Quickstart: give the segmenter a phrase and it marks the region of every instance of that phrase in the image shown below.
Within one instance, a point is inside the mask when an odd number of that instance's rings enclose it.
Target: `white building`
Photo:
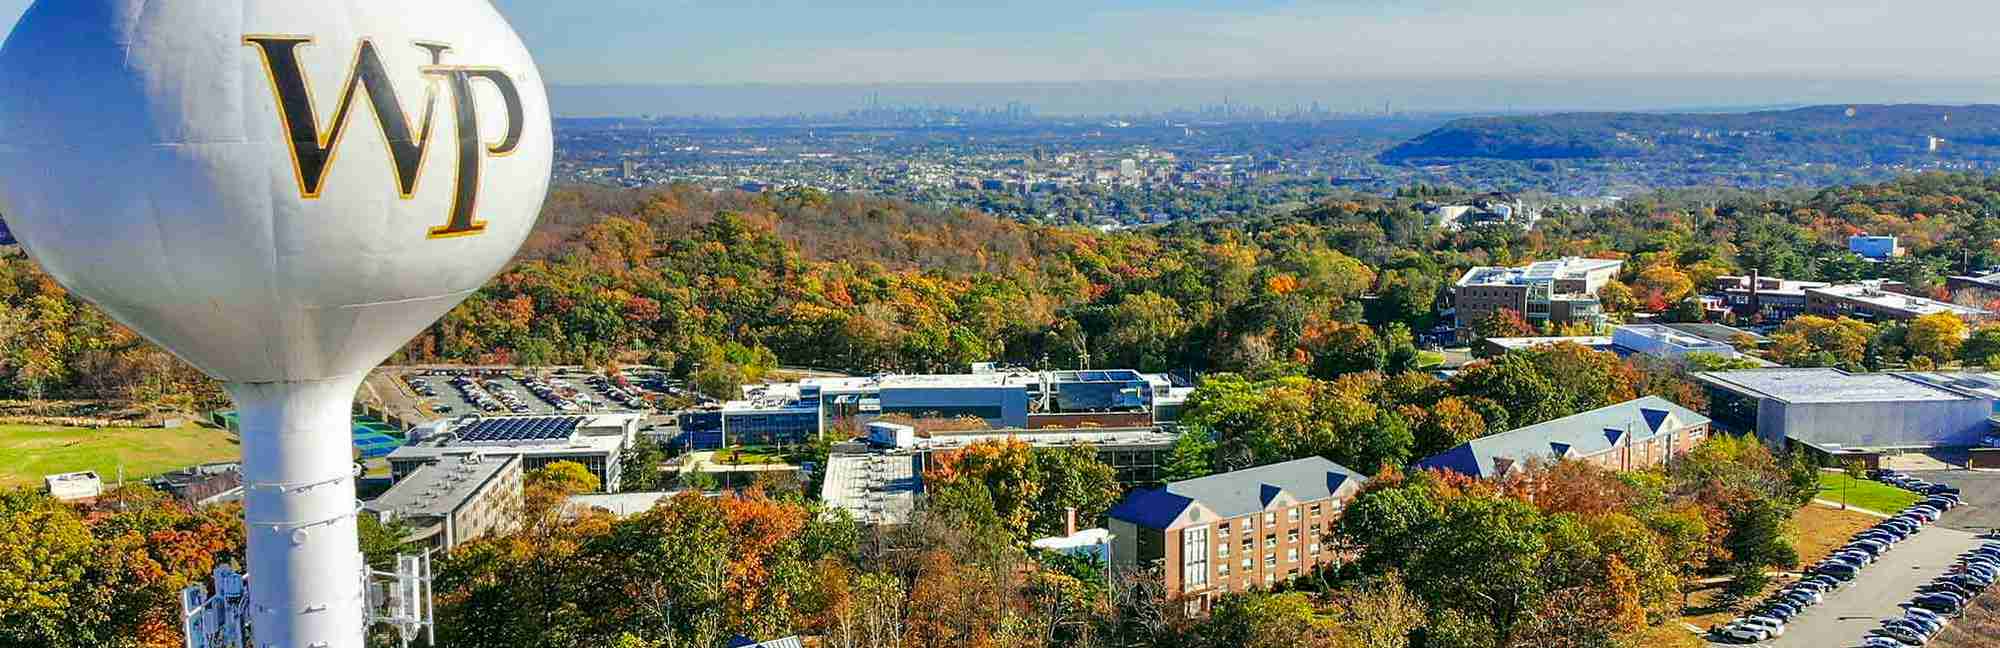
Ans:
[[[102,481],[99,475],[93,471],[83,471],[44,476],[46,492],[53,498],[60,501],[75,501],[95,498],[101,495],[103,491]]]
[[[1612,341],[1613,345],[1641,354],[1670,359],[1681,359],[1692,353],[1705,353],[1730,358],[1737,358],[1741,354],[1732,346],[1726,343],[1710,340],[1680,332],[1666,326],[1649,325],[1622,325],[1613,330]]]

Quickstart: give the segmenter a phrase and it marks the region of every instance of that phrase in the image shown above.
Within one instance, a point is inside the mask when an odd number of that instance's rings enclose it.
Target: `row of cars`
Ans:
[[[620,403],[629,408],[636,410],[642,410],[649,409],[650,405],[641,395],[627,391],[600,375],[593,374],[585,378],[586,384],[598,391],[612,402]]]
[[[595,402],[589,396],[576,389],[564,379],[554,378],[546,381],[531,375],[521,379],[520,382],[536,396],[561,413],[575,413],[584,411],[595,406]]]
[[[1956,496],[1960,494],[1960,490],[1947,484],[1933,483],[1926,480],[1890,469],[1869,470],[1866,474],[1869,479],[1916,493],[1920,495],[1931,496],[1948,494]]]
[[[1746,643],[1760,642],[1783,636],[1786,625],[1809,608],[1823,602],[1828,595],[1852,583],[1866,567],[1876,562],[1890,549],[1920,532],[1927,525],[1935,524],[1944,512],[1959,504],[1957,495],[1942,494],[1930,497],[1898,514],[1854,535],[1849,542],[1807,570],[1806,577],[1776,592],[1742,616],[1714,629],[1715,636],[1723,640]]]
[[[1976,566],[1964,557],[1946,574],[1919,588],[1915,596],[1900,606],[1904,611],[1904,616],[1884,620],[1880,626],[1863,639],[1863,646],[1870,648],[1911,648],[1928,644],[1964,607],[1979,592],[1992,585],[1996,575],[1993,561],[2000,558],[2000,543],[1988,542],[1987,546],[1969,553],[1984,555],[1984,566]],[[1917,519],[1934,521],[1946,511],[1960,505],[1957,493],[1939,491],[1891,519]]]

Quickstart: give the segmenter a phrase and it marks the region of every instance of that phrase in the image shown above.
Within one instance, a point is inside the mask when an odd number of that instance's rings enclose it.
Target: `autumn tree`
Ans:
[[[1912,357],[1925,357],[1940,365],[1957,359],[1969,335],[1968,326],[1957,316],[1949,312],[1940,312],[1918,317],[1910,322],[1904,340],[1905,347]]]

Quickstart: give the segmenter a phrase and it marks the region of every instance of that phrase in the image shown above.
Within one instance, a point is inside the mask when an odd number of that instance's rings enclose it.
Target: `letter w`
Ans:
[[[365,89],[389,150],[401,197],[413,197],[431,136],[437,93],[435,86],[428,87],[421,124],[412,127],[374,44],[362,39],[353,65],[341,91],[331,124],[322,132],[308,82],[298,59],[298,47],[314,42],[310,36],[246,36],[244,42],[259,49],[267,71],[289,144],[302,197],[318,199],[348,125],[357,91]],[[415,45],[431,53],[431,65],[438,65],[449,46],[420,42]]]

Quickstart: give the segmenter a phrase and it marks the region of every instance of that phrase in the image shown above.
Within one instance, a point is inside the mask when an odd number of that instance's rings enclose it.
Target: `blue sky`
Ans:
[[[552,81],[568,84],[910,83],[1202,79],[1486,79],[1750,77],[1984,80],[2000,67],[2000,9],[1985,1],[1729,0],[1512,0],[1342,0],[1323,2],[1154,0],[856,1],[792,0],[495,0],[531,45]],[[0,0],[0,25],[11,26],[29,0]]]

